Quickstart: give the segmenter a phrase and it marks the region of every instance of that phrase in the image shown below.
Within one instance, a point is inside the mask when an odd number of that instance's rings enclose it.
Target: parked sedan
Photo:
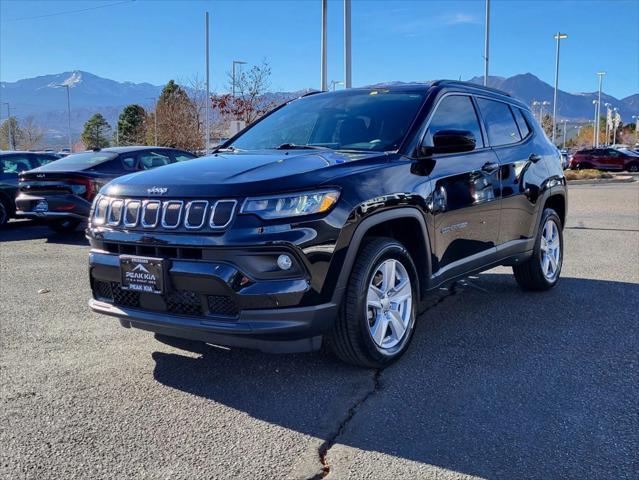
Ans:
[[[148,170],[173,163],[196,158],[192,153],[170,148],[137,146],[108,148],[69,155],[52,163],[20,175],[20,192],[16,199],[17,215],[23,217],[44,218],[52,230],[62,233],[74,231],[79,224],[89,216],[92,200],[102,186],[117,177],[138,171]]]
[[[620,171],[625,170],[632,172],[639,172],[639,156],[628,150],[619,150],[611,148],[600,148],[598,149],[592,149],[582,150],[575,153],[570,162],[570,168],[575,169],[585,169],[592,168],[602,170]]]
[[[10,151],[6,152],[0,152],[0,226],[4,225],[9,219],[15,215],[15,198],[18,191],[18,183],[20,173],[42,166],[58,159],[59,155],[48,153],[39,153],[19,151]]]

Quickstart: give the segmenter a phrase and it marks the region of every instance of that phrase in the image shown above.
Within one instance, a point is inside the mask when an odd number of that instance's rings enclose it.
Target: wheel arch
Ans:
[[[355,259],[368,238],[386,236],[395,239],[404,245],[411,256],[417,270],[420,296],[422,300],[428,289],[431,276],[431,248],[430,239],[423,214],[415,207],[400,207],[374,214],[362,220],[356,229],[351,239],[333,295],[333,302],[338,305],[341,301],[354,265]]]

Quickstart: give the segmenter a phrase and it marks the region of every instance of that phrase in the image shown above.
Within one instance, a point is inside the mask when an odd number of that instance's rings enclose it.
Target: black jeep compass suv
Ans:
[[[278,352],[315,350],[324,343],[342,359],[361,366],[381,367],[398,358],[407,348],[427,292],[470,274],[499,265],[512,265],[518,283],[526,290],[546,290],[558,283],[563,255],[562,233],[566,214],[566,185],[558,155],[525,105],[500,91],[460,82],[440,81],[428,84],[364,88],[313,94],[286,103],[226,142],[210,156],[116,179],[103,188],[93,204],[88,233],[92,248],[90,255],[91,309],[120,319],[122,326],[142,328],[165,336]]]

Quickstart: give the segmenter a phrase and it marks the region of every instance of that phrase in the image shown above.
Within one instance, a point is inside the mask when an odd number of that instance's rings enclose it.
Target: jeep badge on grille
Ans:
[[[147,193],[150,195],[163,195],[168,192],[168,188],[164,187],[152,187],[147,189]]]

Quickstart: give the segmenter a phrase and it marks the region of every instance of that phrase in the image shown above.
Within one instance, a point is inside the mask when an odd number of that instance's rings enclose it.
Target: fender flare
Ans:
[[[348,282],[355,260],[363,239],[368,231],[373,227],[388,221],[406,218],[413,219],[418,222],[426,249],[424,253],[426,259],[427,271],[420,276],[419,265],[417,265],[420,285],[420,294],[426,293],[431,277],[432,272],[431,257],[431,249],[430,238],[423,215],[417,207],[399,207],[373,214],[360,222],[352,236],[332,298],[332,302],[338,305],[340,304]]]

